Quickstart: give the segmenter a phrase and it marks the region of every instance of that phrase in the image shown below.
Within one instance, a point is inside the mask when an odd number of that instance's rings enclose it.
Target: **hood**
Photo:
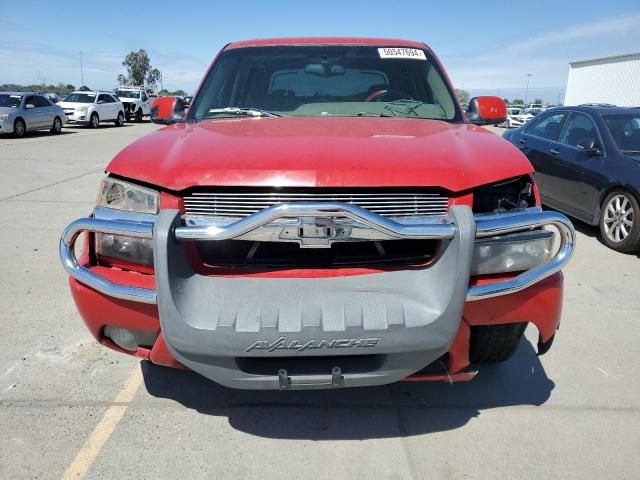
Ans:
[[[219,119],[187,124],[183,123],[163,128],[138,140],[119,153],[108,166],[107,172],[156,185],[172,190],[180,190],[195,186],[285,186],[318,187],[412,186],[439,186],[454,192],[531,172],[532,168],[525,156],[515,147],[505,140],[483,128],[467,124],[450,124],[442,121],[393,118],[348,117],[261,117],[257,118]]]
[[[0,107],[0,114],[11,114],[16,112],[20,109],[13,107]]]
[[[123,103],[134,103],[140,100],[138,99],[129,98],[123,97],[115,97],[117,98]]]
[[[71,109],[75,109],[80,106],[85,106],[92,105],[92,103],[69,102],[67,102],[61,101],[63,102],[59,102],[55,105],[62,107],[63,108]]]

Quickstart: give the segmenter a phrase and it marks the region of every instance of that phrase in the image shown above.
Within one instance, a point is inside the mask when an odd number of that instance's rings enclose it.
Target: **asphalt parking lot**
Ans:
[[[58,260],[58,238],[67,223],[91,211],[102,171],[111,157],[132,140],[158,127],[147,123],[117,128],[65,128],[63,135],[36,134],[23,139],[0,138],[0,218],[5,228],[0,236],[0,439],[0,478],[74,478],[85,473],[87,478],[314,478],[577,478],[638,478],[640,437],[640,257],[611,252],[598,241],[595,228],[577,222],[578,249],[567,270],[563,322],[551,352],[537,358],[533,328],[508,364],[483,368],[473,382],[456,384],[398,384],[387,387],[333,391],[287,392],[229,391],[191,373],[152,366],[97,345],[86,330],[69,295],[66,276]]]

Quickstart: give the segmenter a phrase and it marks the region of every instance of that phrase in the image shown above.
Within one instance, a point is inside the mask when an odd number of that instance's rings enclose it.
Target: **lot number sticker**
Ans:
[[[423,50],[410,48],[378,48],[380,58],[398,58],[407,59],[422,60],[426,60],[425,54]]]

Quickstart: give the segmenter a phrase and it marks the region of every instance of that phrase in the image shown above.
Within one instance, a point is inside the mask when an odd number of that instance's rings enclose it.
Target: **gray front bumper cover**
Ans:
[[[177,210],[162,210],[153,223],[91,218],[78,220],[68,227],[61,240],[60,253],[63,264],[71,276],[101,292],[117,298],[158,304],[162,331],[169,350],[184,365],[221,384],[237,388],[269,389],[276,388],[324,388],[332,386],[359,386],[391,383],[418,371],[447,351],[459,328],[464,302],[520,291],[560,270],[573,253],[575,234],[570,222],[563,215],[534,208],[512,213],[474,217],[469,206],[452,206],[448,219],[427,224],[403,225],[349,204],[299,204],[291,203],[269,208],[223,228],[213,227],[184,226]],[[365,275],[324,278],[271,278],[203,276],[191,270],[182,243],[189,240],[217,240],[234,238],[284,217],[316,217],[321,215],[346,217],[396,238],[436,238],[442,241],[439,255],[428,268],[393,271]],[[559,250],[551,260],[509,280],[469,287],[469,274],[475,239],[539,227],[552,224],[559,230]],[[81,231],[105,232],[153,239],[156,291],[114,284],[78,264],[72,247]],[[244,367],[255,358],[268,359],[278,366],[266,372]],[[326,359],[326,369],[320,372],[308,370],[315,360]],[[368,367],[353,366],[346,360],[357,357],[369,361]]]

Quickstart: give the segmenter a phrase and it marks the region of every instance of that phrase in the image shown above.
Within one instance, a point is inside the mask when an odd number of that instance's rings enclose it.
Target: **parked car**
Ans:
[[[101,122],[114,122],[115,126],[119,127],[124,125],[124,110],[123,105],[117,97],[110,93],[98,91],[77,91],[71,93],[62,101],[57,104],[63,108],[68,123],[87,125],[93,128],[98,128]]]
[[[603,242],[612,249],[624,252],[632,252],[640,250],[640,211],[638,207],[640,200],[640,108],[603,107],[599,106],[580,106],[576,107],[559,107],[545,112],[523,128],[505,132],[503,136],[525,153],[536,170],[535,176],[543,203],[592,225],[599,225]]]
[[[502,123],[506,117],[505,101],[496,97],[474,97],[465,116],[438,59],[424,43],[397,40],[297,38],[238,42],[227,45],[210,68],[186,115],[182,98],[162,97],[154,101],[151,120],[168,126],[139,139],[119,153],[107,167],[92,216],[72,222],[62,234],[60,255],[70,278],[71,291],[87,327],[101,344],[160,365],[186,367],[228,387],[251,389],[304,389],[377,385],[403,380],[470,380],[475,374],[469,364],[504,362],[514,352],[528,322],[539,328],[538,353],[548,351],[559,324],[562,299],[562,268],[572,255],[574,235],[571,223],[562,213],[541,211],[532,177],[533,170],[523,153],[479,125]],[[73,248],[81,232],[93,232],[86,242],[89,250],[77,259]]]
[[[519,127],[523,125],[534,117],[534,115],[526,113],[523,108],[515,107],[507,107],[507,118],[505,122],[499,126],[507,128],[514,128]]]
[[[144,116],[150,115],[151,101],[146,90],[142,87],[131,87],[121,86],[115,90],[115,94],[123,103],[125,111],[125,117],[128,122],[132,118],[134,118],[136,122],[141,122]]]
[[[56,104],[60,99],[56,93],[44,93],[43,96],[48,99],[51,103]]]
[[[60,134],[65,121],[65,116],[62,108],[52,103],[42,95],[29,93],[9,92],[0,92],[0,134],[12,134],[16,137],[23,137],[27,132],[45,129],[49,129],[52,134]]]
[[[542,104],[538,103],[532,103],[530,104],[525,104],[523,108],[524,108],[527,113],[529,110],[534,109],[540,111],[545,107]]]

